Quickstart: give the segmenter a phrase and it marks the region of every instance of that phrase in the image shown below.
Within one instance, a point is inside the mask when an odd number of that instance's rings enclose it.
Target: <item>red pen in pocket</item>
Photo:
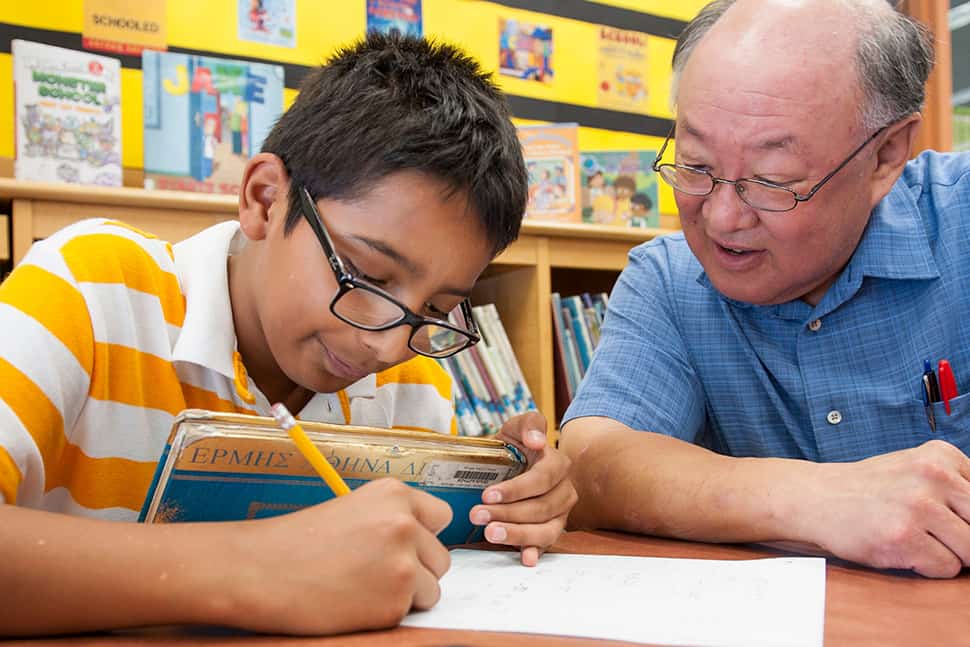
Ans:
[[[952,369],[947,359],[941,359],[938,364],[939,384],[941,398],[944,403],[946,414],[950,415],[951,411],[950,400],[955,398],[959,395]]]

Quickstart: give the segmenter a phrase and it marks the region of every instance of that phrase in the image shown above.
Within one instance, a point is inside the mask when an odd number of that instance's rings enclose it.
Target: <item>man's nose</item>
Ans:
[[[727,182],[720,181],[715,184],[713,192],[706,197],[702,210],[710,230],[718,232],[729,232],[751,228],[757,224],[758,220],[756,211],[742,200],[737,191],[737,185]]]

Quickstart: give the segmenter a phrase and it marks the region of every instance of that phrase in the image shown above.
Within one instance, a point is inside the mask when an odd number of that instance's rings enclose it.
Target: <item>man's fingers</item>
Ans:
[[[926,577],[935,578],[953,578],[961,571],[963,565],[960,558],[942,542],[928,533],[923,533],[924,539],[915,546],[909,566],[917,573]]]

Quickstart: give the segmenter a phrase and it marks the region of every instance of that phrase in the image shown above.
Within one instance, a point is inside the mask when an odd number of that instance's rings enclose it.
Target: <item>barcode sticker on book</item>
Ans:
[[[503,481],[508,478],[511,468],[507,466],[445,461],[434,461],[427,467],[422,485],[474,488],[483,488],[495,483]]]

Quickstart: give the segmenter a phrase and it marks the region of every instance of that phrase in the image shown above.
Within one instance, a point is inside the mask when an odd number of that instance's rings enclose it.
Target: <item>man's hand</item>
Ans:
[[[238,523],[231,552],[232,616],[226,624],[262,632],[296,634],[327,634],[395,626],[412,608],[428,609],[440,599],[439,580],[450,566],[450,555],[435,535],[451,521],[451,508],[443,501],[390,478],[368,483],[345,496],[310,508],[266,520]]]
[[[911,569],[927,577],[945,578],[957,575],[964,566],[970,565],[970,459],[952,444],[934,439],[918,447],[871,458],[856,463],[832,464],[826,467],[839,471],[837,475],[828,470],[818,510],[805,510],[804,520],[817,522],[817,528],[803,527],[799,534],[813,538],[814,542],[839,557],[879,568]]]
[[[526,472],[517,477],[485,489],[482,497],[484,505],[475,506],[469,513],[472,523],[485,526],[485,537],[490,542],[521,547],[521,560],[524,565],[535,566],[542,552],[554,543],[563,532],[569,512],[577,500],[577,494],[568,476],[570,463],[563,453],[547,445],[546,420],[539,412],[530,412],[511,419],[505,423],[496,438],[519,448],[527,458],[529,467]]]

